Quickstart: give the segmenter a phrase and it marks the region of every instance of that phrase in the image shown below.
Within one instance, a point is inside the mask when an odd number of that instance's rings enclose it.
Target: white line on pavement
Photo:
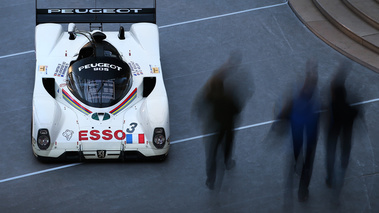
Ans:
[[[0,179],[0,183],[2,183],[6,182],[23,178],[31,176],[40,174],[45,173],[62,169],[75,166],[82,164],[83,163],[73,163],[75,164],[70,164],[58,167],[53,168],[40,171],[30,173],[22,175],[9,178],[1,180]]]
[[[189,141],[203,138],[211,136],[217,134],[215,133],[211,133],[203,135],[188,138],[174,141],[171,142],[171,144],[174,144]],[[274,123],[275,122],[279,120],[271,120],[273,121],[268,121],[255,124],[245,126],[233,129],[236,131],[251,128],[261,126],[268,124]]]
[[[0,59],[6,58],[10,57],[17,56],[25,54],[33,53],[36,51],[32,50],[28,50],[30,51],[26,51],[12,54],[1,56],[0,55]]]
[[[255,8],[239,11],[230,13],[213,16],[209,17],[192,20],[178,23],[161,26],[158,28],[166,28],[181,25],[188,24],[196,22],[205,21],[207,20],[219,18],[229,16],[245,13],[259,10],[271,8],[280,6],[285,5],[287,4],[287,0],[286,2],[277,4],[271,5]]]

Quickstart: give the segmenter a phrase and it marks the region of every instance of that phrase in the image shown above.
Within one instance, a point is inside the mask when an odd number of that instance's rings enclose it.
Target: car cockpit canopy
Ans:
[[[132,83],[132,77],[130,68],[127,63],[125,63],[115,47],[104,40],[107,37],[101,32],[94,32],[92,35],[92,40],[81,48],[77,60],[72,62],[69,68],[67,78],[68,83],[67,85],[72,94],[82,102],[87,105],[100,108],[112,106],[121,100],[130,90]]]

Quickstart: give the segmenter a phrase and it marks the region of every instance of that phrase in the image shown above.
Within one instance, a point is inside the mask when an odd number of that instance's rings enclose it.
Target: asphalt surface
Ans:
[[[172,1],[157,0],[157,23],[160,28],[160,42],[161,60],[170,106],[171,139],[173,143],[168,159],[162,163],[142,162],[89,162],[74,164],[43,164],[33,157],[30,142],[30,123],[35,61],[34,51],[35,3],[25,0],[14,0],[0,3],[1,46],[0,51],[0,127],[1,131],[0,178],[0,212],[379,212],[379,148],[377,127],[379,123],[379,95],[378,74],[348,59],[321,41],[301,23],[284,0],[232,1],[228,0],[210,1],[193,0],[189,3],[183,0]],[[327,106],[327,92],[330,81],[340,62],[350,62],[351,72],[347,81],[347,88],[357,98],[351,101],[361,108],[361,117],[355,125],[352,151],[343,189],[337,201],[334,190],[327,188],[324,182],[325,174],[325,128],[321,126],[318,142],[309,199],[306,203],[299,203],[296,196],[299,177],[288,180],[288,165],[292,156],[288,137],[272,137],[270,129],[276,111],[287,91],[304,78],[305,64],[308,59],[318,60],[319,80],[318,88],[323,106]],[[254,93],[246,103],[236,130],[234,155],[237,165],[233,170],[225,172],[221,188],[211,192],[205,185],[205,158],[202,133],[199,120],[190,113],[195,96],[214,70],[223,64],[234,50],[242,54],[242,72],[236,72],[234,76],[240,84],[234,95]],[[97,2],[88,0],[81,2],[79,6],[99,7],[111,5],[119,5],[117,1]],[[66,4],[78,4],[73,1]]]

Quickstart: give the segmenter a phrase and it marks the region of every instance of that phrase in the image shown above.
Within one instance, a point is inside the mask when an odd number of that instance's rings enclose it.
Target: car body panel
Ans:
[[[169,141],[170,134],[168,100],[162,74],[160,60],[158,27],[151,23],[136,23],[131,25],[130,31],[125,32],[125,39],[120,39],[117,31],[109,32],[101,32],[107,37],[103,40],[117,49],[123,61],[128,64],[132,77],[130,89],[124,97],[114,105],[103,107],[93,107],[85,104],[74,95],[68,86],[67,76],[72,62],[78,59],[79,51],[90,41],[83,35],[77,34],[75,39],[71,40],[68,32],[63,30],[61,24],[45,23],[36,26],[36,66],[33,99],[32,142],[33,153],[38,157],[49,158],[58,158],[66,152],[77,152],[86,159],[110,159],[119,158],[129,151],[138,152],[146,157],[163,156],[167,155],[170,146]],[[157,148],[152,144],[155,128],[163,128],[167,140],[163,148]],[[37,145],[39,131],[47,128],[50,138],[50,145],[45,151]],[[155,79],[154,87],[147,97],[144,96],[145,77]],[[101,69],[109,69],[112,64],[102,63],[99,58],[99,63],[87,66],[97,66]]]

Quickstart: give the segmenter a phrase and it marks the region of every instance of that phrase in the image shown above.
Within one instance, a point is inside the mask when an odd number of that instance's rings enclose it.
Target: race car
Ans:
[[[40,9],[36,9],[35,48],[36,58],[35,77],[33,97],[32,130],[32,150],[37,159],[46,160],[54,159],[63,160],[110,159],[149,158],[164,160],[168,153],[170,146],[169,140],[170,136],[168,99],[163,79],[160,59],[158,27],[155,23],[155,7],[153,8],[116,8]],[[117,31],[103,31],[102,23],[129,23],[133,21],[128,32],[121,26]],[[78,30],[77,23],[100,24],[98,28],[86,31]],[[68,23],[67,32],[63,28],[62,23]]]

